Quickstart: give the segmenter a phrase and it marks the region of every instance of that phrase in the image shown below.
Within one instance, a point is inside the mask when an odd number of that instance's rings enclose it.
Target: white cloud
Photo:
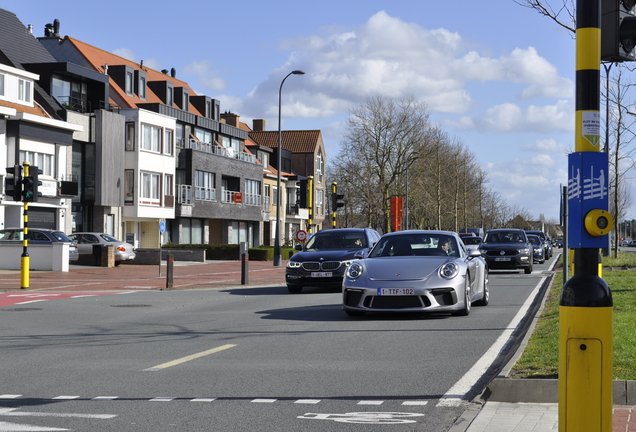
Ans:
[[[362,103],[370,94],[379,94],[391,97],[412,93],[433,111],[460,114],[475,108],[476,103],[467,88],[468,83],[513,83],[518,87],[515,95],[499,95],[510,102],[490,109],[481,121],[471,122],[483,127],[498,129],[509,130],[517,126],[538,125],[542,118],[549,117],[548,124],[541,129],[554,130],[562,114],[560,106],[529,107],[513,113],[512,101],[541,98],[570,98],[573,94],[573,82],[560,76],[555,66],[539,55],[535,47],[519,48],[499,57],[487,57],[474,50],[467,52],[470,41],[465,40],[457,33],[442,29],[427,29],[417,24],[406,22],[381,11],[370,17],[368,21],[354,29],[325,35],[312,35],[294,40],[288,39],[281,44],[285,49],[293,50],[287,63],[271,73],[267,80],[258,85],[247,97],[246,108],[262,111],[266,105],[268,113],[278,112],[273,102],[281,80],[289,70],[304,69],[308,75],[285,83],[285,97],[295,101],[294,116],[311,115],[317,112],[320,117],[328,117],[341,111],[345,107]],[[311,98],[301,98],[300,92],[306,92]],[[470,127],[470,121],[463,120],[463,127]]]
[[[134,52],[130,49],[126,48],[120,48],[113,50],[113,54],[117,55],[131,61],[136,61],[136,57]]]
[[[226,82],[216,71],[212,70],[212,62],[208,60],[203,60],[199,61],[194,61],[184,67],[183,73],[191,75],[196,79],[196,85],[205,89],[217,91],[221,90],[225,90],[227,86]]]

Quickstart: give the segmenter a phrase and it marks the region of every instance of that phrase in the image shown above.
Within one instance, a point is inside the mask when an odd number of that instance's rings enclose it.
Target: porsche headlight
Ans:
[[[300,268],[302,264],[300,262],[292,261],[288,261],[288,262],[286,266],[288,268]]]
[[[360,263],[354,262],[347,268],[346,275],[346,277],[350,279],[356,279],[360,277],[363,273],[364,268]]]
[[[456,263],[452,262],[449,262],[441,266],[439,272],[441,277],[445,279],[452,279],[456,277],[459,273],[459,267]]]
[[[348,261],[343,261],[342,260],[341,265],[347,267],[351,265],[354,261],[355,260],[346,260]]]

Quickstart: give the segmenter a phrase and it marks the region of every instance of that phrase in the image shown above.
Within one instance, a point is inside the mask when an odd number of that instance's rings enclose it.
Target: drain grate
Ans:
[[[41,308],[0,308],[0,311],[16,312],[35,311],[40,311],[43,309]]]
[[[111,307],[123,307],[121,308],[130,307],[152,307],[152,305],[138,304],[128,304],[126,305],[111,305]]]

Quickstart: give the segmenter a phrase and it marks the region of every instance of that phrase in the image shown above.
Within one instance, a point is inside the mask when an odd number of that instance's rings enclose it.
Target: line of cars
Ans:
[[[50,245],[57,242],[64,242],[69,243],[69,262],[78,262],[80,254],[92,254],[94,245],[107,246],[113,246],[115,250],[115,265],[125,261],[131,261],[135,259],[136,253],[132,245],[128,243],[120,241],[113,237],[103,233],[99,233],[77,232],[67,236],[64,232],[57,230],[38,228],[28,228],[27,233],[28,244],[33,245]],[[0,230],[0,243],[22,242],[24,239],[24,232],[23,228],[8,228]]]
[[[375,230],[350,228],[321,231],[311,237],[305,246],[296,245],[298,252],[291,256],[286,267],[286,282],[289,293],[299,294],[305,286],[332,286],[342,288],[342,308],[348,316],[360,316],[370,312],[441,312],[464,316],[470,313],[472,305],[487,305],[490,300],[488,274],[490,269],[522,270],[527,274],[532,273],[534,261],[542,263],[553,255],[551,240],[541,231],[526,231],[519,229],[496,229],[487,231],[483,237],[470,233],[459,234],[449,231],[415,230],[393,232],[380,236]]]

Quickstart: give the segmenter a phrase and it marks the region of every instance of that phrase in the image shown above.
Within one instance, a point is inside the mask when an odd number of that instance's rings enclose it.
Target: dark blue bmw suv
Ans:
[[[352,261],[356,259],[354,255],[359,251],[364,251],[365,256],[381,237],[375,230],[367,228],[341,228],[321,231],[312,236],[307,242],[304,248],[300,245],[295,246],[300,252],[294,254],[289,260],[286,267],[286,284],[290,293],[300,293],[304,286],[341,286],[345,271]]]

